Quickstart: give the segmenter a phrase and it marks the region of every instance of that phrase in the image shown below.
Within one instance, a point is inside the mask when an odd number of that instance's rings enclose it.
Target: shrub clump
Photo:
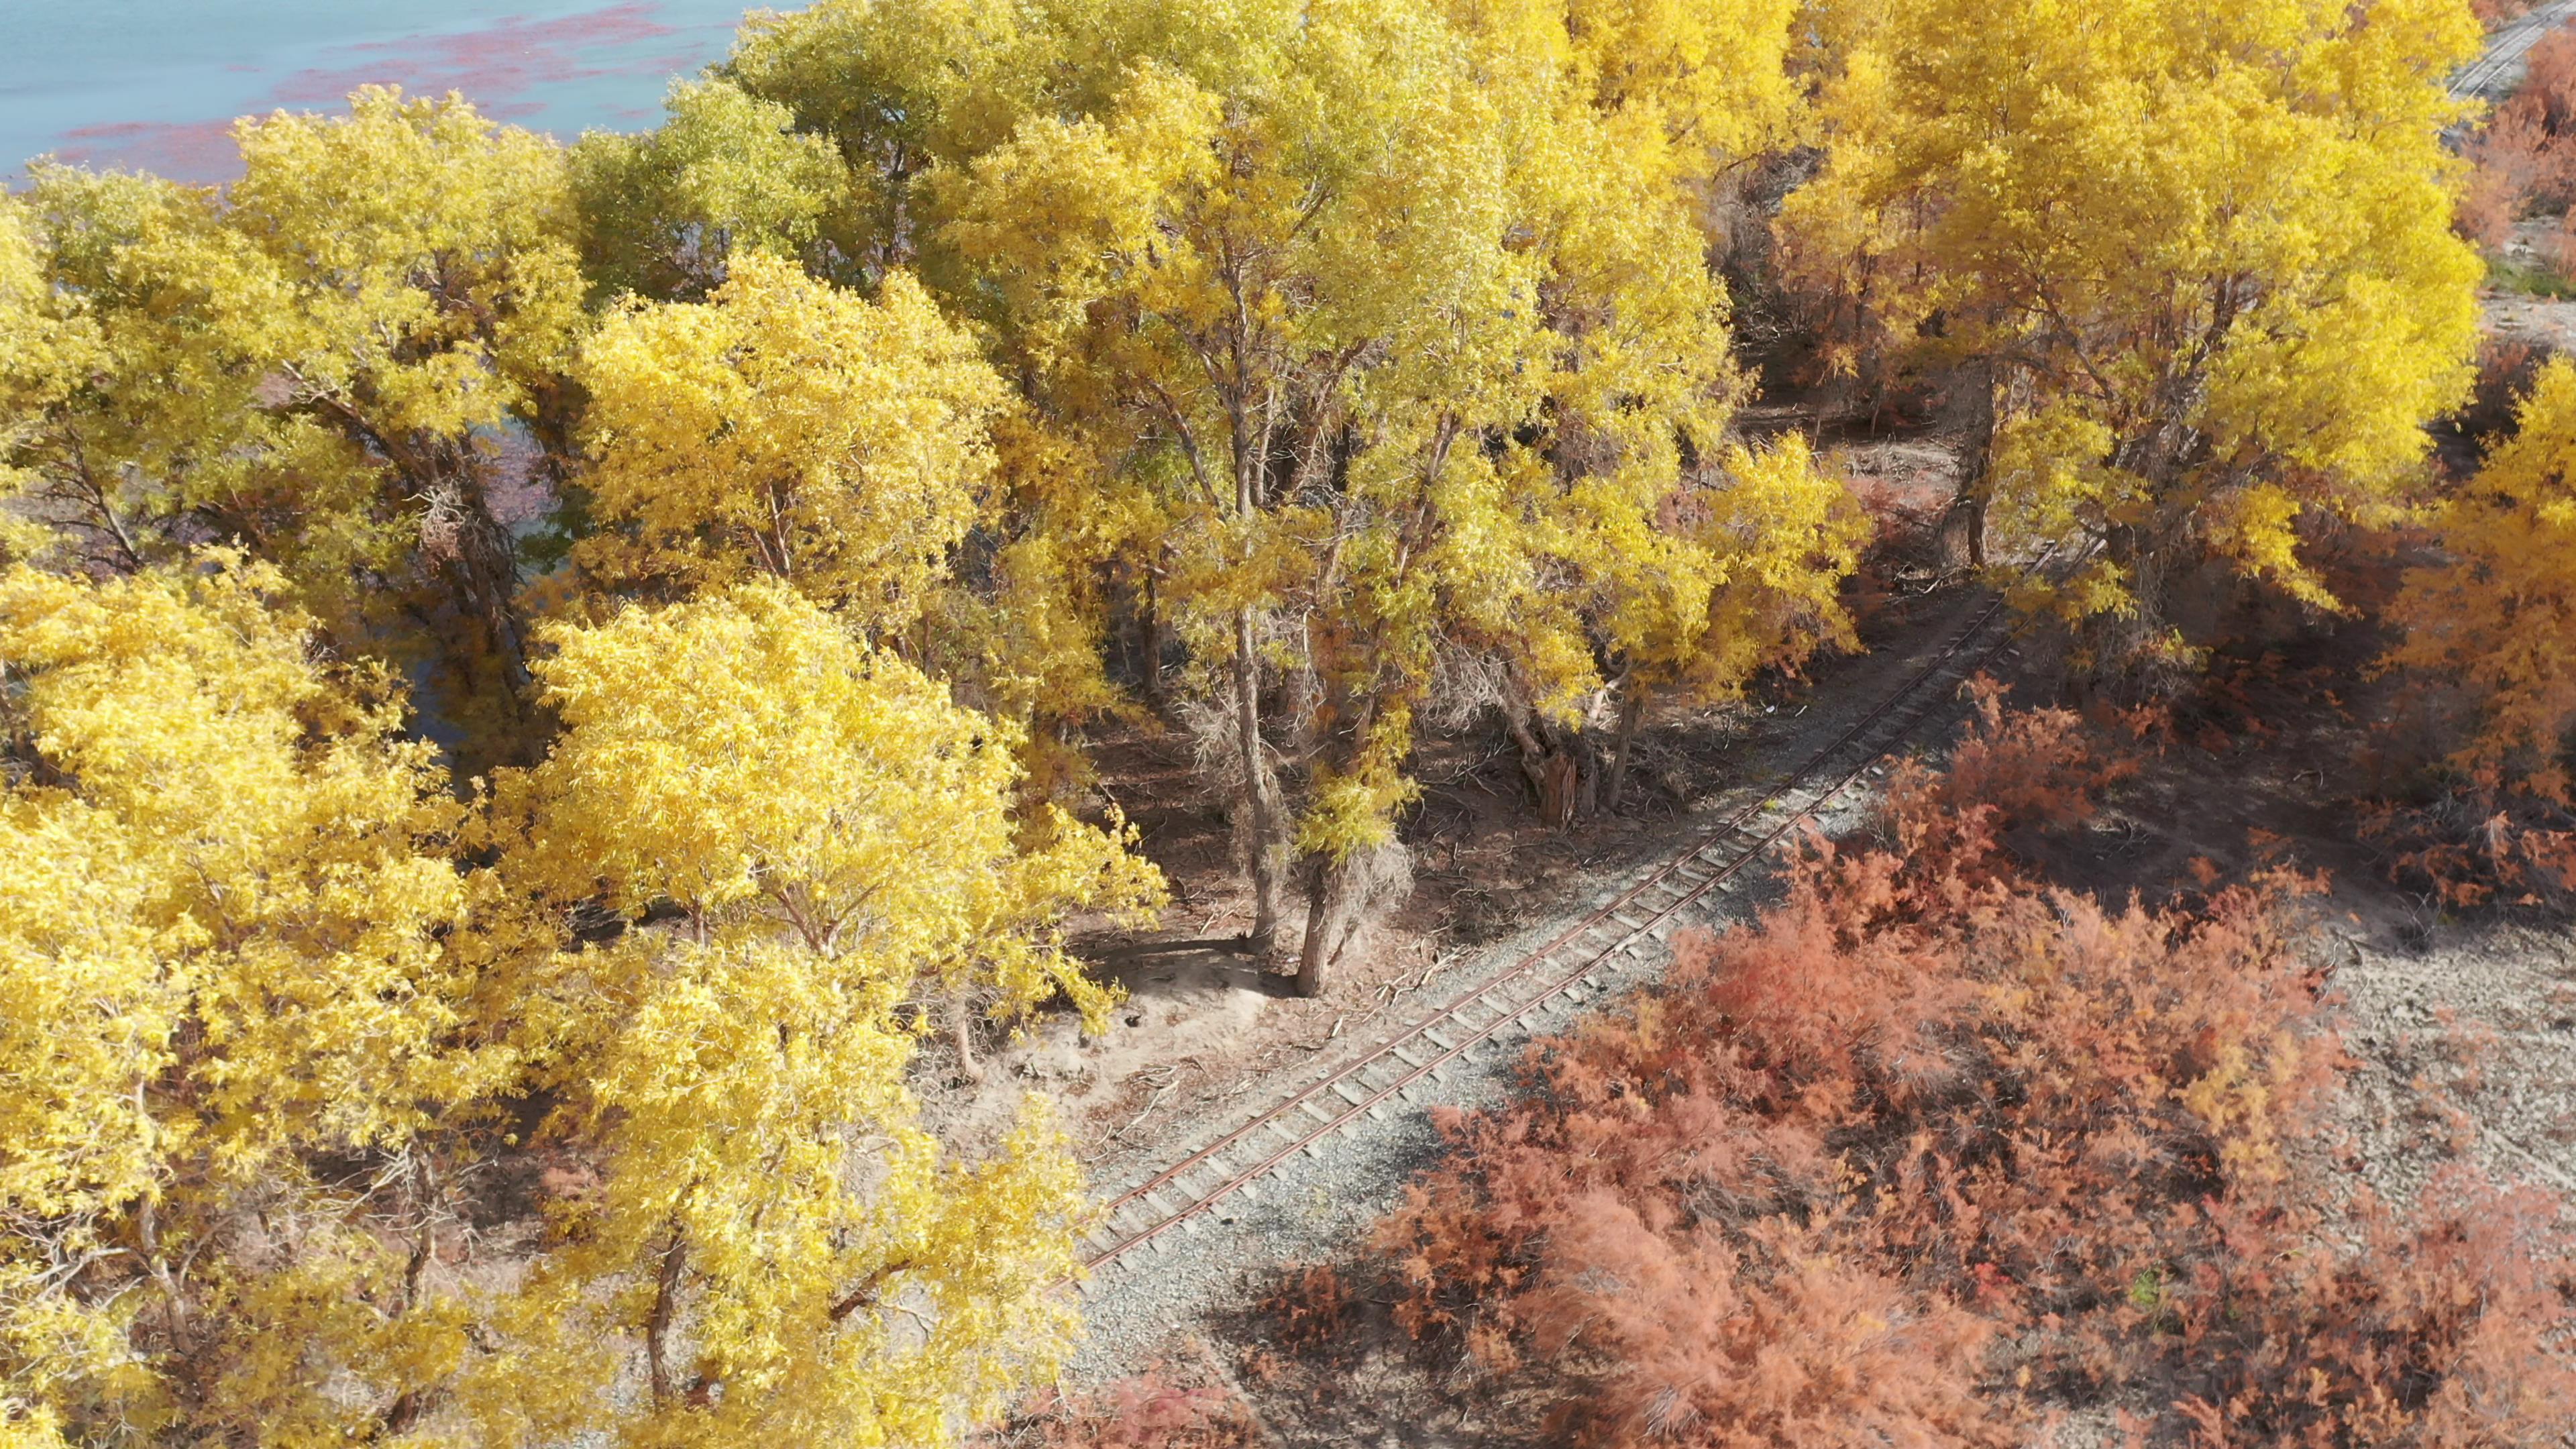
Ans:
[[[2485,1445],[2547,1442],[2576,1425],[2576,1380],[2547,1344],[2569,1322],[2550,1200],[2457,1177],[2406,1218],[2356,1186],[2327,1191],[2322,1112],[2345,1064],[2301,949],[2297,901],[2314,883],[2279,872],[2162,910],[2111,907],[2047,884],[2008,843],[2085,821],[2117,766],[2064,711],[2005,714],[1991,694],[1949,774],[1912,770],[1892,785],[1880,842],[1852,850],[1816,842],[1789,872],[1787,896],[1751,926],[1686,943],[1664,988],[1534,1049],[1512,1103],[1444,1121],[1451,1152],[1380,1228],[1376,1245],[1397,1270],[1399,1322],[1421,1340],[1458,1345],[1489,1371],[1542,1375],[1557,1388],[1561,1426],[1581,1444],[2012,1445],[2052,1408],[2114,1409],[2141,1441],[2206,1445]]]

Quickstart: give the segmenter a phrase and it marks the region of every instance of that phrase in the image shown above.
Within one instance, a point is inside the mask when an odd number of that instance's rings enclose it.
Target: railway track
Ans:
[[[2456,97],[2476,97],[2499,102],[2517,75],[2516,70],[2532,47],[2554,29],[2576,16],[2576,0],[2552,0],[2495,29],[2480,56],[2454,73],[2449,82],[2449,93]]]
[[[1737,881],[1834,799],[1888,763],[1892,754],[1950,702],[1959,686],[2009,642],[2001,596],[1979,607],[1927,662],[1836,738],[1753,801],[1735,811],[1603,905],[1531,951],[1280,1100],[1275,1101],[1188,1155],[1109,1198],[1083,1252],[1084,1266],[1097,1274],[1185,1229],[1229,1199],[1252,1194],[1259,1179],[1363,1119],[1409,1104],[1418,1088],[1514,1027],[1526,1031],[1581,1003],[1629,958],[1665,946],[1694,905]],[[2032,567],[2045,568],[2054,548]]]

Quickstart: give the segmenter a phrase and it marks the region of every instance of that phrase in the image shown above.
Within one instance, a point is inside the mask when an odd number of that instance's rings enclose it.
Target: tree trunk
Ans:
[[[656,1292],[646,1327],[646,1341],[649,1384],[653,1403],[658,1409],[669,1401],[673,1392],[668,1360],[668,1338],[675,1317],[678,1292],[686,1260],[687,1238],[685,1229],[675,1222],[656,1277]]]
[[[1350,864],[1327,857],[1318,860],[1309,894],[1308,918],[1295,979],[1296,994],[1305,998],[1320,998],[1328,990],[1330,969],[1337,960],[1350,915]]]
[[[1252,613],[1247,609],[1236,612],[1236,648],[1233,666],[1235,726],[1242,779],[1239,805],[1246,834],[1246,861],[1255,897],[1255,921],[1245,943],[1255,959],[1268,960],[1276,955],[1287,862],[1284,810],[1261,734],[1259,662],[1255,653]]]
[[[1546,722],[1538,717],[1514,684],[1505,711],[1506,724],[1519,751],[1521,767],[1534,792],[1539,818],[1553,829],[1569,828],[1581,802],[1580,791],[1584,773],[1574,753],[1560,746]]]
[[[1939,566],[1945,573],[1986,566],[1986,508],[1990,493],[1989,471],[1998,419],[1995,371],[1990,361],[1971,364],[1961,385],[1967,390],[1966,437],[1957,486],[1939,527]]]
[[[1631,680],[1622,688],[1619,717],[1601,794],[1601,804],[1605,813],[1616,813],[1620,808],[1632,745],[1641,727],[1649,701],[1645,687]]]
[[[1143,691],[1158,715],[1167,715],[1170,702],[1164,667],[1164,656],[1169,644],[1168,627],[1159,603],[1159,569],[1147,569],[1145,573],[1141,605],[1142,658],[1141,663]]]
[[[973,1005],[971,989],[961,984],[951,995],[950,1005],[952,1041],[958,1058],[961,1074],[970,1084],[980,1084],[986,1079],[986,1071],[976,1052],[974,1035],[978,1014]]]
[[[448,477],[427,490],[427,506],[420,527],[423,552],[452,599],[457,612],[478,627],[505,680],[514,692],[529,683],[516,599],[519,580],[513,542],[491,511],[480,481]]]
[[[2169,560],[2144,529],[2123,525],[2110,528],[2104,536],[2104,556],[2123,571],[2135,607],[2129,614],[2103,613],[2092,616],[2087,631],[2094,673],[2103,683],[2126,686],[2149,697],[2161,693],[2168,682],[2151,676],[2157,673],[2151,658],[2154,646],[2167,629],[2166,568]]]

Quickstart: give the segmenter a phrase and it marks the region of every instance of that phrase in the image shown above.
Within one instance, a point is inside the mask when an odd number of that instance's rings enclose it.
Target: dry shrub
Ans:
[[[2115,754],[2062,710],[2005,715],[1990,697],[1950,774],[1907,771],[1890,789],[1886,846],[1845,852],[1819,842],[1789,873],[1786,896],[1753,926],[1685,943],[1664,989],[1532,1051],[1524,1091],[1507,1107],[1443,1121],[1452,1149],[1377,1234],[1403,1291],[1397,1321],[1420,1338],[1557,1385],[1564,1430],[1582,1444],[1807,1445],[2020,1443],[2042,1407],[2151,1404],[2148,1440],[2206,1445],[2503,1445],[2576,1428],[2576,1386],[2542,1341],[2569,1324],[2546,1202],[2447,1183],[2419,1221],[2324,1191],[2292,1148],[2315,1134],[2346,1059],[2323,1022],[2294,904],[2311,885],[2283,872],[2212,893],[2191,910],[2112,909],[2041,882],[2005,842],[2081,823],[2120,768]]]
[[[1313,1351],[1347,1343],[1356,1296],[1335,1266],[1328,1263],[1290,1269],[1284,1273],[1277,1289],[1261,1303],[1261,1310],[1279,1325],[1281,1343],[1294,1349]]]
[[[2540,40],[2528,53],[2524,80],[2505,107],[2535,113],[2551,136],[2560,136],[2576,129],[2576,29],[2563,28]]]
[[[1024,1421],[1021,1441],[1031,1436],[1044,1449],[1250,1449],[1264,1441],[1255,1418],[1238,1394],[1165,1365],[1073,1397],[1051,1392]]]
[[[2561,800],[2515,788],[2490,769],[2444,790],[2426,804],[2382,803],[2365,814],[2362,834],[2390,849],[2392,879],[2426,892],[2445,908],[2540,907],[2563,911],[2576,904],[2576,810]]]

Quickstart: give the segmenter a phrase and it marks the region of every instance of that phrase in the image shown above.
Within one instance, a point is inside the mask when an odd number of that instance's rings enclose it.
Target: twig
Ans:
[[[1171,1084],[1167,1082],[1154,1090],[1145,1106],[1128,1122],[1108,1135],[1108,1140],[1123,1141],[1126,1134],[1141,1123],[1161,1102],[1172,1089]]]

